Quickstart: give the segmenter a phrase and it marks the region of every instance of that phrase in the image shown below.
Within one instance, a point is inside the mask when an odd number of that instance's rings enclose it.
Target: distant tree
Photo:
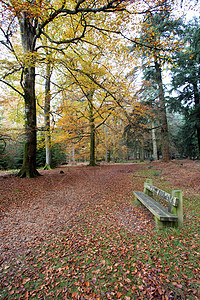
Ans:
[[[182,35],[186,42],[186,45],[183,51],[178,51],[174,57],[175,63],[171,70],[172,78],[172,89],[175,93],[174,97],[169,98],[169,105],[171,110],[180,112],[184,115],[185,119],[183,126],[181,130],[182,133],[180,137],[182,143],[187,151],[183,151],[184,155],[193,156],[198,156],[200,159],[200,27],[199,23],[196,19],[194,22],[189,24],[185,26],[185,31]],[[189,148],[191,152],[191,155],[189,155]]]
[[[51,93],[51,86],[50,88],[51,82],[52,70],[51,63],[48,59],[48,56],[47,59],[46,67],[45,82],[45,98],[44,111],[45,131],[45,141],[46,157],[44,169],[51,169],[52,163],[52,152],[51,137],[50,118],[50,113]]]
[[[191,118],[191,112],[193,114],[190,109],[187,114],[185,111],[183,123],[180,127],[179,125],[179,130],[175,136],[176,142],[176,146],[179,152],[181,157],[188,157],[192,159],[194,159],[198,157],[198,153],[199,148],[198,145],[197,130],[195,130],[195,124],[192,123],[193,116]]]
[[[73,141],[73,145],[83,139],[89,136],[89,142],[90,148],[89,153],[89,165],[93,167],[96,163],[96,138],[97,132],[101,126],[103,126],[117,106],[116,100],[117,98],[115,91],[111,92],[112,88],[116,90],[116,85],[110,83],[109,79],[110,75],[107,69],[99,64],[98,60],[96,61],[93,55],[87,55],[87,60],[82,59],[82,62],[78,61],[76,66],[74,61],[71,66],[65,62],[65,73],[67,73],[65,85],[66,84],[67,93],[72,95],[72,100],[67,99],[68,105],[67,104],[62,105],[63,113],[63,118],[59,120],[58,125],[62,129],[59,134],[59,138]],[[69,113],[69,104],[73,111],[70,110],[70,116]]]
[[[147,13],[143,21],[140,38],[136,39],[132,49],[133,52],[137,51],[137,52],[142,54],[142,62],[145,80],[150,80],[156,84],[157,96],[156,100],[158,100],[157,113],[159,116],[161,132],[162,157],[165,162],[170,160],[169,138],[166,105],[166,100],[163,79],[163,69],[166,64],[173,63],[172,58],[172,53],[176,51],[179,47],[180,43],[178,39],[177,29],[180,28],[180,21],[175,19],[172,13],[171,2],[166,0],[162,2],[162,6],[154,12]]]

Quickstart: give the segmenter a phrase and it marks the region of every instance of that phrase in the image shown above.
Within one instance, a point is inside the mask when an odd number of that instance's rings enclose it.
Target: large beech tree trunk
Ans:
[[[33,26],[32,26],[30,18],[24,13],[22,18],[20,20],[20,26],[23,49],[25,57],[22,87],[24,92],[25,108],[25,128],[24,149],[23,164],[21,169],[17,176],[22,177],[27,177],[29,178],[38,176],[39,174],[36,169],[36,147],[37,143],[36,136],[37,131],[36,122],[36,109],[35,86],[35,69],[34,46],[34,41],[35,31]]]
[[[162,81],[162,77],[161,68],[159,63],[156,57],[154,57],[156,74],[156,80],[158,85],[159,95],[160,108],[161,126],[161,137],[162,149],[162,153],[163,161],[167,161],[166,162],[170,161],[169,141],[168,126],[166,109],[165,102],[163,85]]]
[[[24,149],[23,164],[21,169],[19,173],[18,174],[19,177],[27,177],[29,178],[34,177],[39,175],[39,174],[36,169],[36,114],[35,91],[35,87],[34,89],[35,81],[35,69],[34,67],[30,67],[25,69],[24,88],[25,110],[25,128]]]

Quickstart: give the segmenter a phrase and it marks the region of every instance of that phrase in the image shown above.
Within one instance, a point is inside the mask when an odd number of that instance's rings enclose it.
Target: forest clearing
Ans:
[[[104,300],[109,299],[132,300],[136,299],[185,300],[200,300],[199,259],[200,139],[200,2],[188,0],[30,0],[0,0],[0,236],[0,300],[26,299]],[[155,199],[150,198],[152,193],[156,194]],[[164,206],[162,199],[169,201]]]
[[[25,178],[21,179],[12,175],[7,174],[0,177],[1,187],[0,205],[1,211],[1,241],[0,248],[1,252],[0,299],[157,299],[199,299],[199,233],[200,165],[199,161],[183,160],[175,160],[168,163],[161,162],[122,164],[107,164],[95,167],[79,166],[67,166],[51,170],[40,170],[43,176],[29,179]],[[182,228],[175,229],[171,228],[161,231],[156,231],[153,216],[142,207],[136,208],[134,204],[133,190],[142,190],[145,178],[151,178],[154,184],[167,191],[174,189],[181,189],[183,193],[184,224]]]

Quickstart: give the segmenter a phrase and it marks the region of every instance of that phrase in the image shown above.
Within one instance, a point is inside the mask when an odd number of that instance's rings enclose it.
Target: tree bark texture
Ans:
[[[23,74],[23,81],[22,85],[24,93],[25,107],[25,128],[24,149],[23,164],[21,169],[17,176],[22,177],[27,177],[29,178],[38,176],[39,174],[36,169],[36,151],[37,141],[36,136],[37,132],[36,115],[36,108],[35,85],[35,70],[34,45],[34,40],[35,32],[30,20],[26,15],[26,13],[24,13],[23,17],[20,21],[20,26],[23,49],[25,57],[24,67]]]
[[[105,127],[105,162],[108,162],[108,152],[107,137],[107,126],[106,123],[104,129]]]
[[[162,149],[162,153],[163,161],[170,161],[169,141],[168,128],[167,116],[165,102],[164,91],[163,87],[162,78],[161,67],[156,56],[155,58],[154,56],[156,75],[156,80],[158,85],[159,97],[160,107],[161,127],[161,137]]]
[[[89,164],[90,166],[94,166],[96,165],[95,150],[95,132],[94,115],[94,110],[92,101],[93,93],[92,93],[88,96],[89,98],[89,113],[90,131],[90,160]]]
[[[158,160],[157,145],[156,139],[155,128],[155,124],[153,120],[152,122],[152,137],[153,151],[153,160]]]
[[[144,141],[142,138],[140,142],[139,152],[140,154],[139,153],[140,157],[140,161],[143,162],[144,160]]]
[[[47,62],[46,69],[45,89],[45,101],[44,112],[45,130],[45,140],[46,158],[46,163],[44,169],[51,169],[52,159],[52,152],[51,141],[50,122],[50,99],[51,101],[50,88],[51,70],[51,66],[49,62]]]
[[[195,110],[197,122],[196,123],[197,140],[198,142],[198,157],[200,160],[200,92],[198,90],[198,82],[195,82],[197,83],[193,84],[194,97],[195,103]]]

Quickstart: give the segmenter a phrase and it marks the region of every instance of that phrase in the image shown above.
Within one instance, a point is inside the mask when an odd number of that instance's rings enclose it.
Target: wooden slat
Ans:
[[[175,197],[174,197],[168,193],[152,185],[145,182],[144,185],[145,188],[150,191],[157,195],[161,198],[172,204],[173,206],[177,207],[178,205],[179,199]]]
[[[142,192],[135,191],[133,192],[136,197],[142,204],[148,208],[151,213],[157,217],[160,221],[177,221],[178,219],[179,218],[175,215],[174,215],[167,211],[168,210],[158,203],[153,199],[147,195],[146,195]]]

